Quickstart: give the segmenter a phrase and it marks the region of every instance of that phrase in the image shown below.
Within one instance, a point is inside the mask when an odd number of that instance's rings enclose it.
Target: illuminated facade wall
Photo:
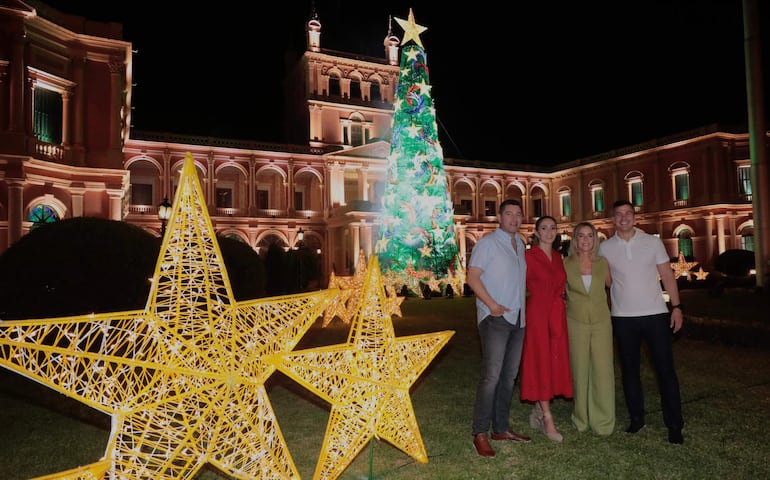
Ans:
[[[52,206],[60,219],[86,215],[125,220],[160,235],[157,206],[165,197],[172,198],[185,152],[193,153],[211,218],[219,234],[236,237],[258,250],[275,241],[287,248],[296,247],[299,228],[303,229],[305,245],[320,251],[325,279],[331,270],[348,275],[362,248],[369,257],[378,236],[397,64],[398,39],[388,34],[383,41],[383,58],[377,59],[324,51],[320,20],[308,21],[308,47],[295,70],[296,97],[290,132],[298,140],[290,145],[128,131],[131,93],[131,46],[103,24],[101,32],[77,33],[69,16],[14,14],[4,11],[0,15],[3,31],[18,32],[4,37],[0,63],[0,252],[32,228],[31,214],[42,206]],[[661,236],[673,258],[683,246],[708,271],[717,255],[727,249],[751,247],[753,227],[751,191],[745,180],[750,167],[748,134],[714,125],[552,167],[532,167],[528,158],[512,159],[504,152],[487,162],[444,159],[461,254],[467,259],[475,241],[496,228],[495,211],[502,200],[515,197],[523,202],[526,221],[521,233],[531,235],[536,217],[552,214],[566,234],[578,221],[591,220],[605,237],[612,234],[610,211],[613,200],[627,198],[637,205],[639,226]],[[57,134],[44,143],[35,129],[33,99],[39,88],[60,95],[63,108]],[[51,49],[58,44],[76,45],[80,48]]]

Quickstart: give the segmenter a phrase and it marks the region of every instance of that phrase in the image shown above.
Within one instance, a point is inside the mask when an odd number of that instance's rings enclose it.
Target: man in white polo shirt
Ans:
[[[615,234],[600,245],[599,254],[608,260],[612,275],[611,298],[611,310],[613,333],[616,337],[622,372],[622,380],[626,402],[631,422],[625,432],[636,433],[645,426],[644,401],[640,371],[640,352],[642,339],[646,342],[659,382],[664,422],[668,430],[668,442],[675,444],[683,444],[682,428],[684,424],[681,408],[680,388],[674,365],[672,346],[672,334],[680,330],[683,320],[678,288],[670,263],[670,259],[661,240],[635,227],[635,213],[632,204],[626,200],[619,200],[613,204],[613,219]],[[670,313],[662,294],[661,282],[668,293],[672,305]]]

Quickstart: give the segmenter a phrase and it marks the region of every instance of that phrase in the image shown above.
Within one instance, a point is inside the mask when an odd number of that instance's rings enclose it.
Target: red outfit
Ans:
[[[527,298],[526,303],[526,329],[521,364],[520,393],[521,399],[527,401],[550,400],[556,396],[571,398],[573,393],[569,361],[569,349],[565,302],[562,296],[565,292],[566,276],[561,255],[553,250],[551,260],[541,248],[535,246],[525,252],[525,257],[527,265],[526,278]]]

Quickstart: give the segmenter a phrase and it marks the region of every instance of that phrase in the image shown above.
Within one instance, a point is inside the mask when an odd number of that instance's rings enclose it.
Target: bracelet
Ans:
[[[683,306],[680,302],[680,304],[672,305],[671,308],[674,309],[680,309],[680,311],[683,311]]]

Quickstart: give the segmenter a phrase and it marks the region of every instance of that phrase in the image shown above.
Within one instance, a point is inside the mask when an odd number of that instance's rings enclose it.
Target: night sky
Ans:
[[[563,163],[715,123],[748,127],[742,5],[740,0],[569,2],[523,2],[477,1],[455,7],[425,1],[356,2],[343,0],[318,0],[313,3],[322,25],[322,47],[384,58],[383,40],[387,33],[389,15],[406,19],[411,6],[417,23],[429,28],[420,36],[427,53],[441,142],[446,156],[468,160],[543,165]],[[305,49],[305,29],[313,1],[251,2],[243,8],[236,2],[184,8],[143,0],[127,2],[85,2],[60,0],[46,2],[63,12],[124,24],[124,38],[134,44],[133,129],[138,130],[281,142],[282,80],[286,58],[296,59]],[[770,11],[761,20],[765,104],[770,106]],[[393,33],[403,39],[403,32],[394,20]]]

